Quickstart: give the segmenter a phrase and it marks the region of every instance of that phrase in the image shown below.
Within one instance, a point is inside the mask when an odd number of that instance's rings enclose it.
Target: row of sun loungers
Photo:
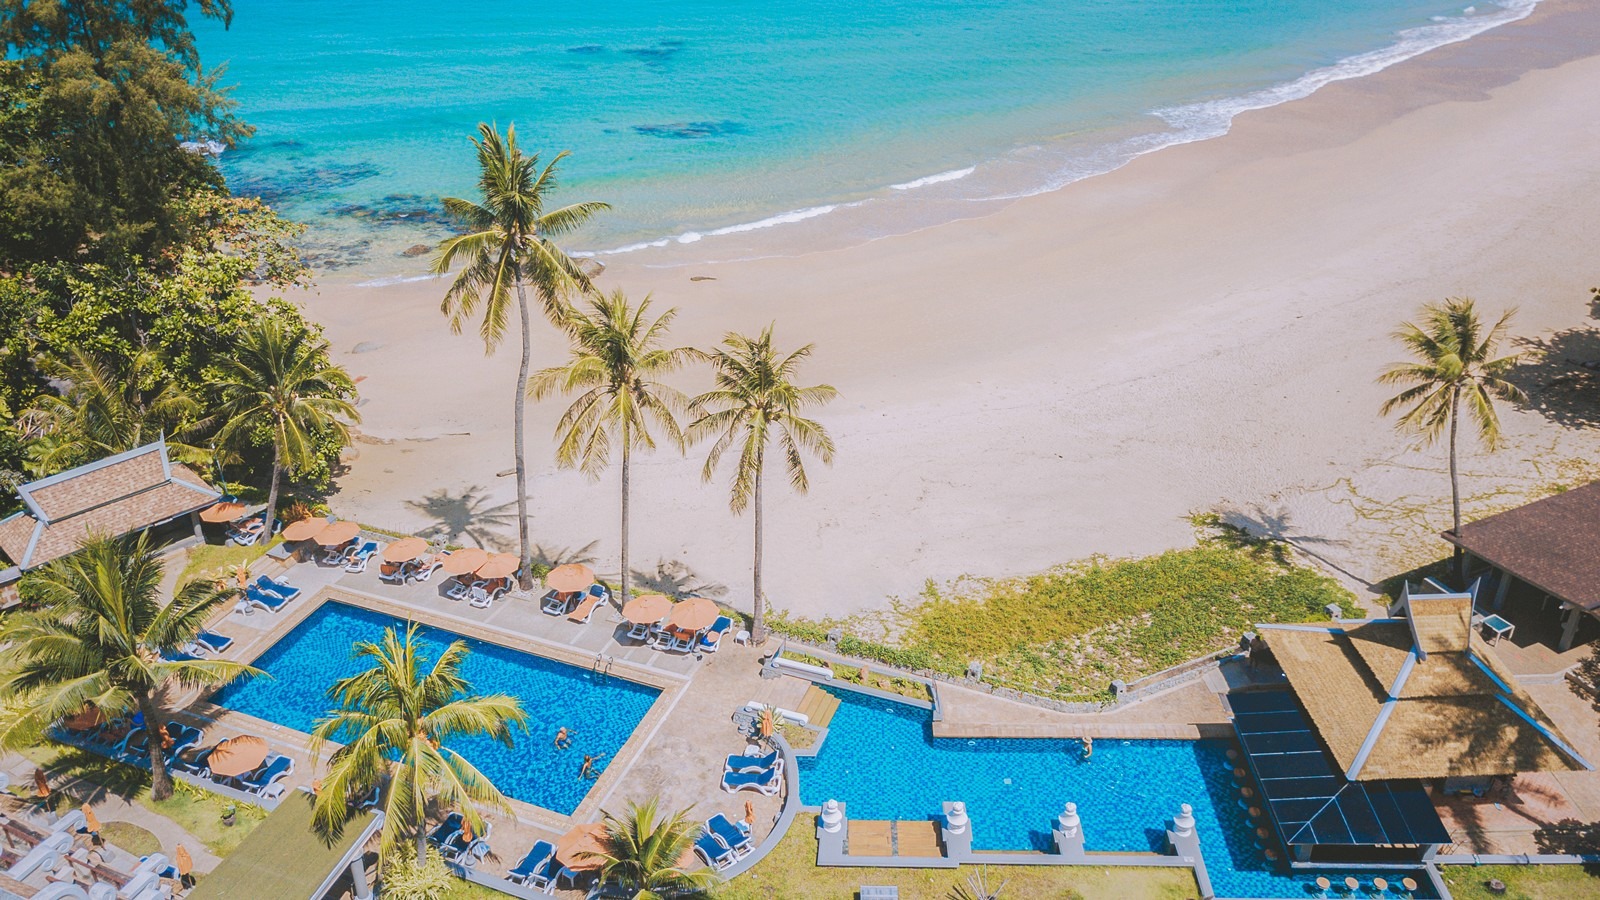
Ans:
[[[559,878],[566,869],[555,859],[555,847],[550,842],[541,840],[536,843],[516,866],[510,870],[507,877],[515,884],[524,885],[552,894]]]
[[[727,759],[722,777],[723,790],[733,793],[742,790],[754,790],[766,796],[774,796],[782,790],[784,766],[778,753],[774,751],[766,756],[755,757],[740,755],[730,755]]]
[[[707,820],[703,829],[694,846],[696,853],[709,865],[721,872],[755,850],[749,835],[719,812]]]
[[[732,619],[727,616],[719,616],[710,628],[701,633],[690,631],[664,628],[658,624],[634,624],[625,637],[648,643],[654,648],[665,652],[717,652],[722,638],[732,627]]]
[[[379,577],[381,581],[394,584],[404,584],[408,582],[426,582],[430,580],[433,573],[443,566],[442,554],[436,554],[430,557],[401,563],[381,562]]]
[[[563,593],[552,590],[544,595],[541,608],[545,614],[556,616],[566,615],[570,620],[581,623],[587,623],[596,609],[610,600],[610,591],[603,584],[595,583],[586,591]]]
[[[427,841],[438,850],[446,862],[470,868],[490,852],[488,838],[492,830],[492,823],[485,821],[483,835],[474,834],[460,812],[453,812],[429,833]]]
[[[289,602],[301,594],[301,590],[285,582],[275,580],[265,575],[261,575],[244,589],[244,597],[240,602],[240,608],[258,607],[273,612],[278,612]]]
[[[258,514],[232,522],[226,536],[227,540],[238,546],[252,546],[260,540],[265,530],[262,516]],[[282,521],[274,519],[272,533],[276,534],[282,528]]]

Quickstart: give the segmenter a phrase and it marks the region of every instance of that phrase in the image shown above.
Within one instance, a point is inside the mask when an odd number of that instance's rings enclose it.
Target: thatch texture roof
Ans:
[[[1448,610],[1417,605],[1418,642],[1457,649],[1436,649],[1414,663],[1384,720],[1380,715],[1412,650],[1410,627],[1405,621],[1377,621],[1323,629],[1263,628],[1263,634],[1322,739],[1342,767],[1358,781],[1514,774],[1519,772],[1586,769],[1556,743],[1571,745],[1526,691],[1521,690],[1466,621]],[[1518,714],[1518,709],[1544,728],[1543,733]],[[1374,740],[1364,758],[1360,754],[1370,736]]]
[[[1464,525],[1459,535],[1444,533],[1444,539],[1547,593],[1592,611],[1600,610],[1600,500],[1600,482],[1595,482]]]

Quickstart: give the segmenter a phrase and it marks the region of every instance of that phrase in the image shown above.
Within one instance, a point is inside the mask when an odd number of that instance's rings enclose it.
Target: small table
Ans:
[[[1493,631],[1494,635],[1491,640],[1491,644],[1498,644],[1500,639],[1511,636],[1514,632],[1515,625],[1496,614],[1491,614],[1483,619],[1481,625]]]

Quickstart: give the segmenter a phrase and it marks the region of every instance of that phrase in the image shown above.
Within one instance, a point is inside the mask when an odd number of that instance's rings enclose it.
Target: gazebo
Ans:
[[[1308,625],[1260,625],[1261,635],[1287,677],[1289,690],[1245,691],[1229,695],[1235,729],[1280,839],[1298,859],[1393,859],[1398,852],[1423,860],[1449,839],[1425,789],[1429,783],[1481,784],[1490,778],[1527,772],[1593,769],[1503,666],[1475,629],[1470,594],[1413,594],[1405,592],[1398,610],[1402,617]]]
[[[1469,572],[1481,561],[1490,571],[1482,589],[1492,597],[1491,609],[1501,609],[1514,582],[1520,582],[1557,601],[1563,615],[1557,649],[1563,652],[1571,648],[1584,618],[1600,613],[1600,482],[1595,482],[1463,525],[1459,535],[1447,532],[1441,536],[1470,555]]]

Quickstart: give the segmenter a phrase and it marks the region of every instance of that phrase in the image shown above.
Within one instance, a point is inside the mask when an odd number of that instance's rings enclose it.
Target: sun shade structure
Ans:
[[[214,504],[200,513],[201,520],[205,522],[215,524],[233,521],[241,516],[245,511],[244,505],[236,502],[226,501]]]
[[[1445,540],[1549,594],[1593,612],[1600,609],[1600,482],[1595,482],[1463,525],[1459,536],[1447,532],[1442,535]]]
[[[283,530],[282,535],[285,541],[295,542],[314,539],[330,525],[326,518],[306,518],[290,524]]]
[[[350,521],[337,521],[329,524],[317,534],[315,539],[317,543],[325,547],[332,547],[344,544],[354,539],[360,533],[360,524]]]
[[[598,823],[575,826],[557,841],[555,855],[558,862],[574,871],[588,871],[601,868],[604,861],[598,854],[604,853],[605,825]]]
[[[268,744],[263,738],[252,735],[244,735],[222,742],[217,745],[207,759],[207,766],[214,774],[232,777],[252,771],[264,762],[268,751]]]
[[[675,604],[672,609],[667,622],[667,626],[689,631],[697,631],[710,627],[721,613],[714,601],[703,597],[692,597]]]
[[[214,505],[221,495],[189,469],[170,460],[163,440],[19,486],[18,495],[26,509],[0,521],[0,550],[24,572],[75,552],[89,536],[120,536],[164,524]]]
[[[367,874],[362,864],[361,850],[382,822],[373,812],[358,812],[329,843],[318,837],[311,825],[313,797],[295,790],[269,816],[188,895],[191,900],[240,900],[244,898],[307,898],[323,897],[346,872],[361,879],[360,896],[366,893]]]
[[[623,606],[622,613],[624,618],[635,624],[653,624],[661,621],[672,608],[672,601],[662,594],[646,594],[632,598]]]
[[[1472,598],[1464,594],[1412,595],[1408,589],[1401,599],[1407,618],[1318,625],[1261,625],[1261,631],[1315,729],[1346,777],[1354,781],[1509,775],[1522,772],[1583,770],[1592,768],[1499,662],[1472,626]]]
[[[486,561],[475,570],[477,575],[486,579],[493,579],[506,577],[516,572],[519,565],[519,559],[515,555],[502,553],[490,555]]]
[[[548,587],[563,593],[570,593],[585,590],[595,582],[594,572],[588,565],[569,563],[554,568],[546,575],[545,582]]]
[[[413,537],[408,537],[391,543],[386,546],[382,554],[383,561],[391,563],[399,563],[411,561],[422,555],[427,550],[428,544],[425,539]]]
[[[1234,726],[1283,844],[1291,848],[1375,846],[1426,847],[1451,841],[1419,779],[1349,781],[1318,737],[1292,690],[1272,689],[1229,694]]]
[[[442,564],[443,571],[450,575],[465,575],[474,572],[488,560],[488,552],[480,548],[470,547],[453,551],[444,557]]]

